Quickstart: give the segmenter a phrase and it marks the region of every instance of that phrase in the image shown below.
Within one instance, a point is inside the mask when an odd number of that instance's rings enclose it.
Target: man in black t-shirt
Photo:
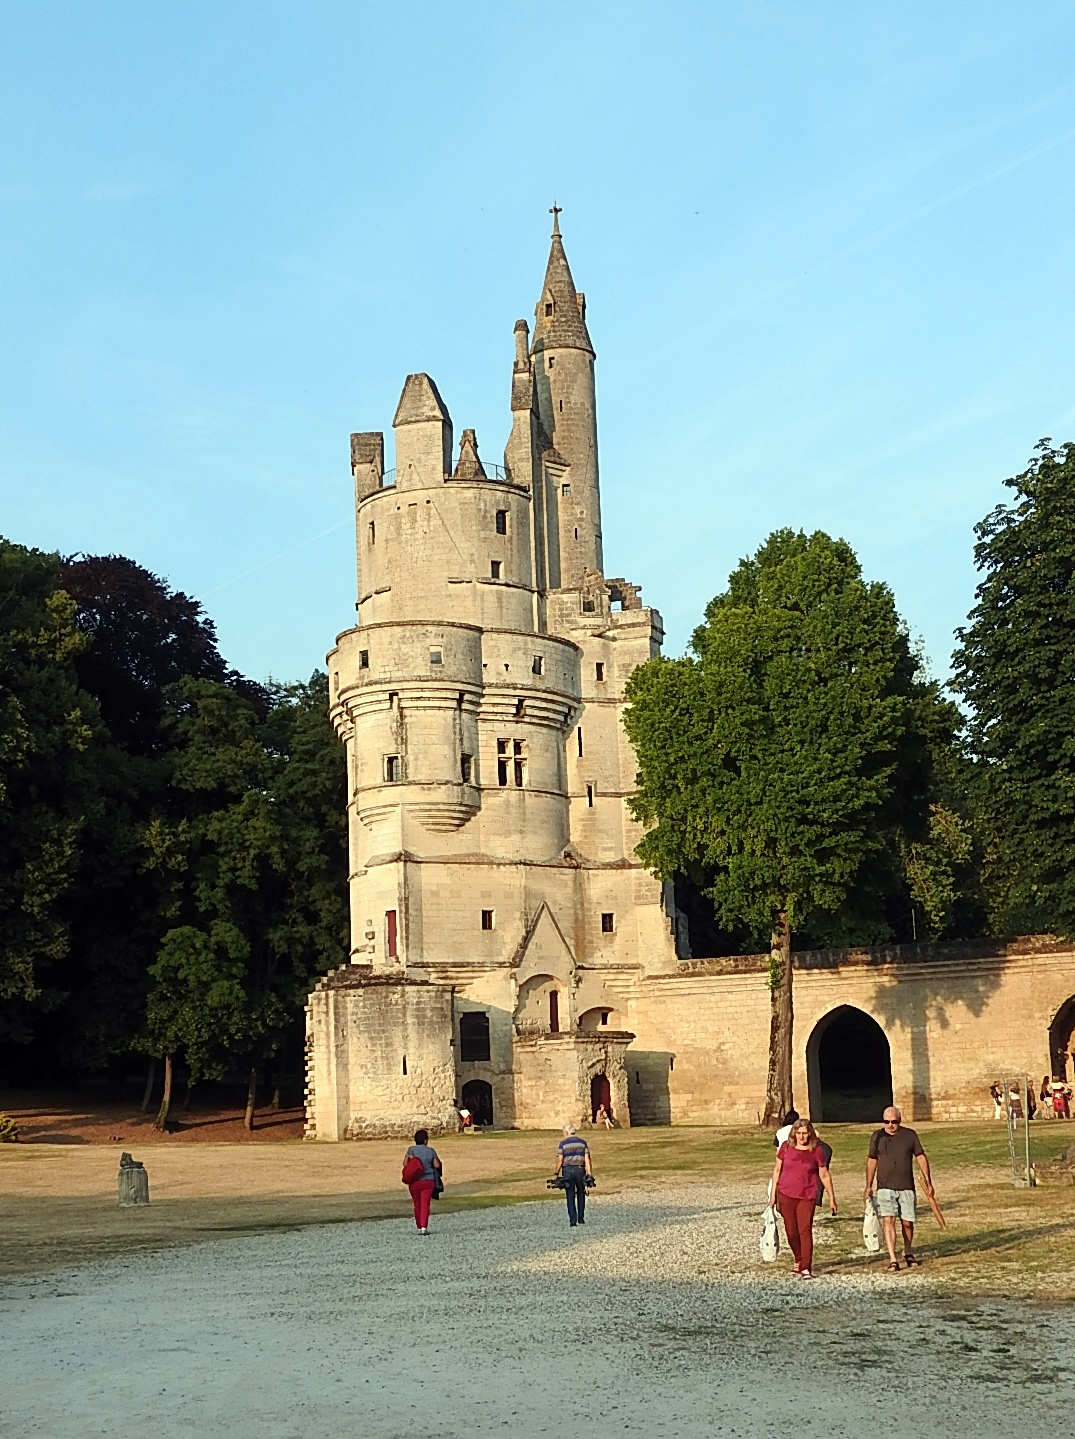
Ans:
[[[889,1258],[889,1269],[896,1273],[900,1267],[895,1251],[895,1229],[897,1217],[901,1220],[904,1248],[904,1259],[909,1269],[920,1263],[913,1251],[914,1222],[916,1217],[914,1163],[915,1159],[921,1172],[925,1193],[932,1198],[933,1190],[929,1164],[916,1131],[902,1127],[902,1112],[893,1105],[884,1110],[882,1128],[872,1134],[866,1166],[865,1204],[869,1204],[875,1178],[877,1183],[877,1210],[880,1217]]]

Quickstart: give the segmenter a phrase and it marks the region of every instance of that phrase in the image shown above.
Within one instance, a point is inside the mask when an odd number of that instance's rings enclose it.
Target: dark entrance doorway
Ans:
[[[861,1010],[843,1005],[819,1021],[807,1043],[807,1065],[810,1087],[810,1112],[817,1120],[831,1122],[880,1122],[883,1109],[893,1103],[890,1050],[887,1038],[877,1022]]]
[[[611,1086],[608,1077],[604,1074],[594,1075],[591,1081],[591,1119],[596,1120],[598,1109],[603,1104],[606,1111],[612,1117]]]
[[[1071,997],[1061,1005],[1050,1027],[1049,1035],[1052,1078],[1067,1080],[1069,1076],[1069,1053],[1072,1049],[1072,1041],[1075,1036],[1075,997]],[[1071,1058],[1072,1068],[1075,1069],[1075,1054]]]
[[[479,1126],[492,1127],[494,1120],[492,1087],[486,1080],[469,1080],[462,1086],[461,1097],[463,1107],[469,1109],[475,1125]]]

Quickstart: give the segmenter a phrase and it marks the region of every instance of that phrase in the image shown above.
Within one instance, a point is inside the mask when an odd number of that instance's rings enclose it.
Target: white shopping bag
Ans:
[[[863,1223],[863,1242],[867,1253],[877,1253],[881,1247],[881,1227],[874,1198],[872,1196],[867,1200]]]
[[[764,1262],[773,1262],[777,1259],[779,1252],[779,1237],[776,1214],[773,1208],[770,1204],[763,1212],[763,1226],[760,1237],[760,1252]]]

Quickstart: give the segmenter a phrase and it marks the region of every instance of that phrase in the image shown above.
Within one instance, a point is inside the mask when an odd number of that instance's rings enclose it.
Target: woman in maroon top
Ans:
[[[837,1206],[830,1172],[825,1162],[825,1155],[812,1124],[808,1120],[799,1119],[794,1125],[785,1143],[779,1147],[774,1167],[771,1191],[784,1222],[788,1241],[795,1259],[795,1274],[812,1279],[813,1240],[812,1229],[820,1182],[829,1197],[831,1216],[836,1217]]]

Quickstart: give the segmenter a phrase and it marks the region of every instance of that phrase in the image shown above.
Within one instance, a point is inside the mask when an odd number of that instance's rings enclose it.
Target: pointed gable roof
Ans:
[[[542,294],[535,311],[535,328],[533,349],[577,348],[594,353],[585,321],[584,297],[576,290],[559,230],[558,213],[554,217],[554,227]],[[552,314],[547,313],[551,304]]]
[[[543,900],[517,952],[517,981],[520,986],[536,974],[549,974],[565,983],[569,982],[574,971],[576,962],[573,952],[547,903]]]
[[[450,421],[450,416],[433,380],[425,372],[407,376],[393,422],[393,429],[406,424],[433,421]]]

